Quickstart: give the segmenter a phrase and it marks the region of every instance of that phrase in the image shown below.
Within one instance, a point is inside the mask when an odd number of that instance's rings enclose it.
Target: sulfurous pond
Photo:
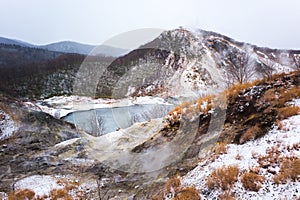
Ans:
[[[70,113],[62,119],[72,123],[95,136],[99,136],[108,133],[113,132],[119,129],[124,129],[129,127],[138,122],[148,121],[152,119],[155,119],[163,117],[174,107],[173,105],[159,104],[134,104],[134,105],[118,107],[102,108],[93,109],[84,111],[77,111]]]

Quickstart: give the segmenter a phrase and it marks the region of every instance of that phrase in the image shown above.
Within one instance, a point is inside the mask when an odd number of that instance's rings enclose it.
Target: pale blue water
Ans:
[[[63,119],[74,124],[78,126],[84,130],[93,134],[94,135],[98,135],[107,133],[115,131],[119,128],[123,129],[129,127],[137,122],[142,122],[151,119],[159,118],[165,116],[173,107],[173,105],[153,104],[137,104],[135,105],[122,107],[108,108],[103,108],[86,111],[79,111],[71,113],[65,117]]]

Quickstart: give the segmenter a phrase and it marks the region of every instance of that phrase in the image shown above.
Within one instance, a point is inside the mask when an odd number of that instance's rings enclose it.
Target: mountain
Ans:
[[[42,62],[45,62],[49,60],[54,59],[63,54],[64,53],[58,52],[50,51],[43,49],[17,45],[15,44],[8,44],[0,43],[0,68],[16,68],[20,66],[25,65]]]
[[[82,54],[86,55],[90,53],[96,46],[92,45],[88,45],[75,42],[67,41],[63,41],[61,42],[53,43],[46,45],[40,46],[40,48],[46,49],[51,51],[55,51],[67,53],[75,53]]]
[[[172,95],[183,96],[201,96],[217,90],[221,90],[235,83],[242,83],[254,80],[258,78],[268,78],[273,74],[292,71],[300,68],[300,51],[272,49],[259,47],[249,44],[236,41],[228,37],[212,32],[202,31],[204,30],[191,31],[183,29],[177,29],[163,32],[159,37],[122,57],[117,58],[107,69],[99,83],[99,93],[107,93],[107,95],[125,96],[127,95],[136,96],[151,95],[168,96]],[[112,87],[114,91],[110,90]]]
[[[90,54],[91,55],[97,55],[108,56],[117,57],[127,52],[129,50],[118,48],[117,48],[105,45],[98,45],[100,46],[83,44],[79,43],[70,41],[63,41],[61,42],[53,43],[48,45],[40,46],[40,48],[46,49],[51,51],[55,51],[69,53],[76,53],[86,55]]]
[[[13,39],[3,38],[5,37],[0,37],[0,44],[7,44],[16,45],[24,47],[33,47],[36,46],[25,42]]]
[[[274,74],[292,71],[300,68],[300,51],[290,50],[270,49],[236,41],[228,37],[212,32],[201,30],[194,30],[177,29],[163,32],[159,37],[137,49],[115,59],[111,58],[98,65],[93,59],[86,59],[89,61],[81,66],[82,71],[78,74],[79,65],[76,67],[69,66],[68,70],[64,70],[64,74],[68,77],[64,82],[73,83],[76,76],[77,84],[80,86],[77,91],[79,95],[84,95],[100,97],[110,97],[121,98],[127,96],[145,96],[150,95],[166,97],[173,96],[188,98],[192,96],[196,98],[216,91],[220,91],[235,83],[242,83],[251,81],[260,78],[269,78]],[[49,96],[60,94],[59,90],[54,90],[45,85],[41,86],[38,84],[35,86],[26,82],[27,78],[18,80],[18,84],[10,84],[6,85],[11,92],[23,91],[22,94],[30,97],[31,93],[27,89],[40,91],[34,96]],[[60,43],[57,45],[65,51],[68,49],[64,44],[77,44],[72,43]],[[45,77],[36,76],[37,82],[43,82]],[[83,87],[87,84],[99,82],[92,87]],[[56,80],[48,80],[52,76],[48,75],[47,82],[56,82]],[[53,91],[44,95],[42,91]],[[73,90],[65,88],[65,92]],[[57,76],[55,71],[53,77]],[[55,91],[59,93],[51,93]]]
[[[117,57],[123,55],[129,51],[126,49],[118,48],[106,45],[91,45],[70,41],[64,41],[53,43],[52,43],[45,45],[36,45],[21,41],[13,39],[6,38],[4,37],[0,37],[0,44],[16,45],[24,47],[26,47],[44,49],[49,51],[53,51],[65,53],[74,53],[86,55],[90,54],[91,55],[95,55],[108,56]]]

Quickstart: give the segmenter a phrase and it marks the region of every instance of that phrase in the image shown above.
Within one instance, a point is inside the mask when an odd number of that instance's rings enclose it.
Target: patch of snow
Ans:
[[[66,146],[72,144],[81,138],[72,138],[74,139],[70,139],[59,143],[54,146],[57,147]]]
[[[256,52],[265,58],[268,58],[268,56],[262,52],[260,51],[258,51]]]
[[[53,190],[60,189],[64,189],[66,186],[66,184],[74,182],[77,184],[75,188],[70,190],[69,193],[72,197],[72,199],[80,199],[82,198],[78,198],[77,193],[81,193],[81,192],[85,193],[97,187],[96,182],[88,178],[86,178],[83,180],[78,180],[75,176],[71,175],[33,175],[20,180],[15,183],[15,188],[16,190],[20,190],[29,189],[35,192],[35,198],[40,197],[47,196],[44,200],[50,200],[50,192]]]
[[[17,127],[14,122],[9,115],[4,112],[5,111],[0,110],[0,140],[10,137],[13,133],[13,132],[17,130]]]
[[[280,131],[276,126],[263,137],[254,141],[248,142],[242,145],[230,144],[228,147],[227,153],[219,156],[213,163],[208,160],[205,160],[199,163],[198,166],[181,179],[184,186],[193,185],[201,192],[202,199],[212,199],[217,198],[221,191],[211,191],[211,193],[207,195],[202,195],[201,191],[209,191],[206,185],[206,179],[211,174],[214,169],[230,165],[237,165],[241,172],[253,167],[259,166],[256,156],[265,155],[267,150],[277,145],[281,151],[281,156],[295,156],[300,157],[300,150],[295,148],[295,149],[289,151],[285,148],[294,144],[300,143],[300,114],[282,121],[284,126]],[[240,180],[235,184],[231,191],[235,194],[237,198],[246,199],[300,199],[300,182],[293,182],[289,181],[286,183],[277,185],[272,181],[273,175],[265,169],[261,169],[263,175],[266,179],[261,189],[257,192],[248,191],[244,189]],[[296,99],[290,103],[297,106],[300,106],[300,99]],[[235,159],[238,154],[241,159]],[[278,166],[274,171],[279,171]]]
[[[35,192],[35,195],[38,196],[49,195],[51,190],[56,189],[61,189],[64,187],[63,186],[58,184],[57,181],[57,179],[51,176],[45,175],[33,175],[20,180],[15,184],[15,189],[18,190],[29,189]]]

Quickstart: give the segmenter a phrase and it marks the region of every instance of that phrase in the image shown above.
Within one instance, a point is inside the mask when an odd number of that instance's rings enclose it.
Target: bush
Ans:
[[[209,189],[220,188],[223,190],[227,190],[232,187],[232,186],[238,179],[239,169],[236,165],[232,165],[232,166],[225,167],[225,166],[222,167],[214,170],[210,175],[207,180],[207,185]]]
[[[235,199],[232,195],[230,191],[225,191],[225,192],[219,195],[219,199],[222,200],[235,200]]]
[[[241,83],[243,84],[239,83],[232,86],[228,89],[225,92],[228,98],[229,97],[235,97],[240,93],[244,91],[244,90],[249,88],[253,86],[258,84],[260,82],[258,81],[252,81],[254,82]]]
[[[8,200],[32,200],[34,198],[35,194],[32,190],[28,189],[23,189],[25,190],[21,190],[9,193],[8,196]]]
[[[280,108],[278,110],[278,119],[281,120],[285,119],[298,114],[300,110],[299,107],[295,106],[290,106],[286,107]]]
[[[227,152],[227,144],[223,142],[218,142],[216,146],[214,147],[212,151],[216,154],[215,155],[214,159],[218,158],[220,155],[228,153]]]
[[[259,126],[258,125],[254,125],[256,126],[250,128],[242,135],[240,139],[240,143],[242,144],[248,141],[253,140],[261,133],[261,130]]]
[[[183,188],[175,194],[174,200],[201,200],[201,199],[195,187],[186,187],[184,188]]]
[[[58,200],[62,199],[67,200],[72,200],[72,197],[71,197],[66,189],[55,189],[51,191],[50,194],[51,200]]]
[[[279,99],[277,101],[278,106],[283,107],[285,103],[294,99],[295,98],[299,98],[300,96],[300,88],[298,87],[293,87],[288,90],[284,89],[286,88],[281,88],[279,91]]]
[[[205,96],[197,100],[197,102],[198,108],[200,112],[206,113],[210,110],[212,109],[213,105],[213,104],[212,100],[214,96],[213,96],[207,95],[209,96]]]
[[[263,181],[264,183],[265,177],[262,176],[256,173],[250,171],[245,173],[241,176],[241,181],[243,185],[243,187],[247,190],[253,191],[257,192],[262,186]]]
[[[152,200],[161,200],[167,198],[165,197],[172,198],[175,200],[199,200],[201,199],[198,193],[198,192],[194,186],[188,187],[183,187],[181,186],[181,182],[179,177],[172,177],[174,178],[170,178],[165,184],[163,190],[160,191],[157,195],[153,196],[152,195]]]
[[[278,145],[276,146],[272,146],[272,147],[267,149],[266,151],[266,155],[259,156],[257,159],[257,161],[259,164],[261,168],[267,168],[271,166],[274,167],[276,167],[279,162],[280,164],[281,157],[280,159],[281,150],[280,152],[279,147]]]
[[[300,159],[297,157],[285,157],[281,163],[281,165],[280,172],[276,175],[273,178],[273,180],[276,184],[285,183],[287,182],[287,180],[297,181],[298,178],[299,180],[300,170]]]

